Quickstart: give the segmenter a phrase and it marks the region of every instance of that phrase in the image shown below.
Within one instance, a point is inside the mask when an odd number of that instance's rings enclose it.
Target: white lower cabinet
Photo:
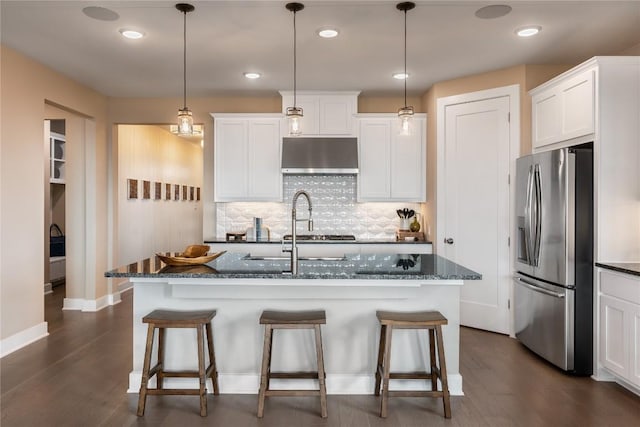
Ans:
[[[406,136],[400,135],[399,122],[396,114],[360,114],[358,120],[359,168],[357,194],[358,202],[386,202],[390,201],[421,202],[426,201],[426,114],[416,114],[413,119],[411,135]]]
[[[609,371],[634,386],[640,387],[640,278],[630,275],[600,270],[600,316],[599,325],[600,345],[599,354],[600,364]]]
[[[281,147],[283,118],[278,114],[267,115],[261,114],[214,114],[214,160],[215,168],[214,201],[219,202],[242,201],[282,201]]]

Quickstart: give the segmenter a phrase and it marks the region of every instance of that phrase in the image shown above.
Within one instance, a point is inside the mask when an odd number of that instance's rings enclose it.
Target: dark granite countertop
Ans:
[[[297,244],[374,244],[433,244],[429,241],[398,241],[391,239],[359,239],[355,240],[298,240]],[[267,241],[265,240],[260,241],[250,240],[230,240],[228,241],[223,238],[209,238],[204,240],[204,244],[221,244],[219,243],[227,244],[248,244],[246,243],[254,244],[258,243],[263,244],[276,244],[280,245],[282,242],[281,238]]]
[[[630,263],[605,263],[597,262],[595,265],[599,267],[611,270],[629,274],[637,276],[640,276],[640,262]]]
[[[172,278],[211,278],[234,279],[278,279],[282,280],[301,279],[375,280],[481,280],[481,275],[440,256],[432,254],[410,255],[388,254],[349,254],[339,260],[300,260],[298,276],[293,276],[284,272],[289,269],[290,261],[287,257],[266,257],[262,259],[249,258],[247,254],[237,253],[226,253],[208,264],[193,266],[167,266],[155,256],[129,265],[123,266],[105,273],[105,277]]]

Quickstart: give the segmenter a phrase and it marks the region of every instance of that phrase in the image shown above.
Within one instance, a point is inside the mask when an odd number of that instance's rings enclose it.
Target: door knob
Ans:
[[[444,241],[444,243],[449,244],[453,244],[454,242],[455,241],[451,238],[445,238]]]

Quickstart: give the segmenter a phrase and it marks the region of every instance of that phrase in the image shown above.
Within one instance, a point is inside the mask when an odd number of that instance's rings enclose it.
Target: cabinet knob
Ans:
[[[444,243],[449,244],[453,244],[454,242],[455,241],[451,238],[445,238],[444,241]]]

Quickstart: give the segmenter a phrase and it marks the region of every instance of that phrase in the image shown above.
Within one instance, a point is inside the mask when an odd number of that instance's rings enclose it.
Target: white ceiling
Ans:
[[[408,91],[419,95],[436,82],[520,64],[575,64],[596,55],[613,55],[640,43],[640,1],[416,1],[417,7],[408,13]],[[108,96],[119,97],[151,97],[182,96],[182,15],[173,5],[179,1],[3,1],[1,5],[1,41],[5,44]],[[188,97],[200,97],[221,94],[272,94],[277,90],[291,90],[293,78],[293,34],[292,13],[285,9],[285,1],[192,1],[196,9],[187,16]],[[390,77],[403,68],[403,13],[397,10],[395,1],[316,1],[303,2],[306,8],[297,14],[298,42],[298,90],[360,90],[369,95],[400,94],[404,83]],[[474,14],[476,10],[490,4],[509,4],[513,9],[508,15],[494,19],[479,19]],[[81,10],[87,6],[101,6],[120,14],[116,21],[102,21],[87,17]],[[524,40],[513,33],[516,28],[530,24],[542,25],[542,33]],[[125,40],[117,31],[125,26],[145,31],[146,36],[139,40]],[[335,25],[341,32],[336,39],[321,39],[314,32],[325,25]],[[259,71],[264,77],[253,82],[241,75],[246,71]]]

